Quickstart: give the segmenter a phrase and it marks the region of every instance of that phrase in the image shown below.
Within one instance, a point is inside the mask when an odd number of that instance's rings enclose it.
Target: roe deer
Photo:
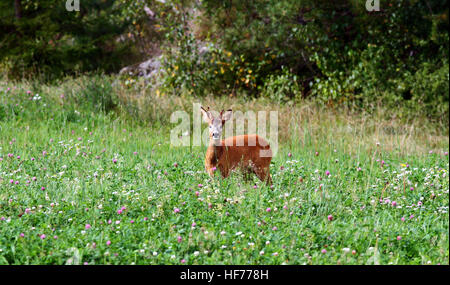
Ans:
[[[219,117],[214,118],[208,107],[206,110],[201,106],[204,121],[209,124],[209,135],[210,141],[206,152],[205,163],[205,169],[211,177],[214,176],[214,170],[219,169],[223,178],[228,177],[231,171],[239,167],[243,172],[247,179],[252,172],[262,181],[270,185],[272,184],[270,173],[270,164],[272,157],[272,152],[267,141],[255,134],[243,135],[231,137],[221,140],[222,131],[225,122],[231,118],[232,110],[221,111]]]

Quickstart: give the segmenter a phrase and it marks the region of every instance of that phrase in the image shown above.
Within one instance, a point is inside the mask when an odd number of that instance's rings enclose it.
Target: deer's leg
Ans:
[[[253,169],[247,166],[248,167],[244,166],[242,168],[243,178],[246,183],[248,183],[251,179],[251,174],[254,173]]]
[[[227,178],[229,175],[229,169],[226,167],[221,167],[220,170],[222,178]]]

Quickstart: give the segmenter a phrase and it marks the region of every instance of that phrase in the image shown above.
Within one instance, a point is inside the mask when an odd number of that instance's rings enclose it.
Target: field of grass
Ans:
[[[0,264],[449,264],[449,187],[448,128],[430,124],[420,118],[413,122],[402,122],[394,117],[384,117],[382,108],[373,114],[355,114],[350,111],[334,111],[306,104],[298,106],[279,106],[269,102],[209,97],[201,99],[151,95],[148,90],[125,90],[118,86],[65,83],[58,86],[42,86],[27,82],[14,84],[0,81]],[[192,101],[215,107],[261,110],[278,110],[280,114],[280,149],[272,161],[271,170],[274,186],[270,188],[256,180],[245,184],[239,172],[224,180],[218,175],[211,180],[204,170],[205,147],[174,147],[170,145],[170,129],[175,126],[169,123],[171,110],[192,110]],[[98,99],[98,94],[115,96]]]

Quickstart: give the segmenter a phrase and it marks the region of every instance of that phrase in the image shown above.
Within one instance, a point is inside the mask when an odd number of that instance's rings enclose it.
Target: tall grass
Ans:
[[[448,129],[430,124],[422,118],[409,122],[390,116],[382,107],[375,113],[356,113],[350,109],[331,109],[306,101],[294,106],[276,104],[268,101],[233,98],[162,96],[140,86],[127,87],[114,79],[86,77],[66,80],[55,86],[38,85],[31,82],[0,82],[0,157],[0,264],[325,264],[448,264],[449,249],[448,244]],[[271,166],[274,188],[267,187],[256,179],[245,184],[238,172],[228,179],[209,178],[204,169],[205,146],[198,148],[179,148],[171,146],[169,138],[171,112],[178,110],[192,111],[192,102],[199,102],[214,109],[231,108],[235,110],[279,110],[281,147]],[[112,101],[116,106],[109,109],[102,105]]]

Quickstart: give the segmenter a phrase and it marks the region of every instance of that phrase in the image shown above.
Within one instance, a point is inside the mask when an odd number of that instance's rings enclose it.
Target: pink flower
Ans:
[[[180,262],[183,264],[186,262],[185,258],[184,260],[183,258]]]
[[[134,155],[138,155],[137,154],[136,150],[135,152],[133,152]]]
[[[178,243],[181,243],[182,242],[182,238],[183,237],[179,236],[177,238]]]
[[[198,187],[201,188],[204,186],[202,184],[198,184]]]
[[[288,156],[288,157],[292,157],[292,155],[289,151]]]
[[[217,170],[217,168],[216,167],[212,167],[212,170],[213,172]]]
[[[134,222],[134,220],[131,220],[130,223],[133,224]]]
[[[147,221],[148,219],[148,217],[144,217],[144,221]]]
[[[404,223],[405,219],[404,216],[403,218],[402,216],[401,221],[403,221]]]
[[[111,224],[112,222],[112,220],[108,220],[108,224]]]
[[[122,212],[122,210],[120,209],[116,211],[118,212],[116,213],[121,214]]]
[[[329,221],[332,221],[333,220],[333,216],[331,215],[330,215],[327,217]]]
[[[278,229],[275,225],[272,229],[274,231],[276,231]]]
[[[44,191],[45,189],[45,187],[41,187],[41,190]]]
[[[414,217],[414,215],[412,215],[408,218],[413,219]]]
[[[322,249],[321,253],[322,252],[324,254],[328,253],[327,252],[327,250],[326,249]]]
[[[410,187],[410,191],[413,191],[414,189],[414,187]]]
[[[174,213],[179,213],[180,211],[180,209],[179,208],[175,208],[174,211]]]
[[[111,241],[109,239],[106,243],[107,246],[111,245]]]
[[[397,236],[397,240],[401,241],[400,240],[403,238],[401,236]]]
[[[172,165],[175,167],[178,167],[178,164],[176,162]]]
[[[47,235],[44,234],[40,235],[41,240],[42,239],[45,239],[47,237],[45,236]]]
[[[117,159],[114,158],[112,161],[113,163],[117,163]]]
[[[57,239],[58,239],[58,236],[56,235],[52,238]]]
[[[325,172],[326,176],[329,176],[330,174],[330,172],[328,170]]]
[[[90,229],[91,227],[91,225],[90,224],[86,224],[85,227],[85,229]]]
[[[266,209],[266,212],[271,212],[271,208],[270,207]]]
[[[191,226],[194,228],[195,226],[196,228],[196,224],[197,225],[194,221]]]
[[[397,203],[396,201],[392,201],[392,206],[395,207],[396,207]]]
[[[257,185],[254,185],[253,188],[256,189],[257,189]]]

